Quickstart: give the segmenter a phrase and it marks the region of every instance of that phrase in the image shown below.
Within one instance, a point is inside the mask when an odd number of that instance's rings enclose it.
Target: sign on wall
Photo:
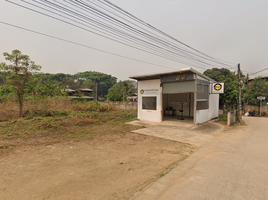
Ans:
[[[223,94],[224,92],[224,83],[213,83],[212,86],[212,93],[215,94]]]
[[[141,89],[140,92],[140,94],[145,95],[158,95],[159,93],[159,89]]]

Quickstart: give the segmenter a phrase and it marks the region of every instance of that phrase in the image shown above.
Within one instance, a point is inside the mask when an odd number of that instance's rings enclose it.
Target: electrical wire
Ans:
[[[30,32],[44,36],[58,40],[66,42],[80,46],[87,48],[104,53],[119,57],[120,57],[131,60],[147,64],[152,65],[169,69],[173,69],[174,70],[176,68],[173,68],[157,64],[145,61],[144,61],[137,59],[125,56],[118,54],[113,53],[108,51],[103,50],[90,46],[79,43],[69,40],[54,36],[43,33],[29,29],[19,26],[8,23],[1,21],[0,22],[0,23],[16,28],[26,31]]]
[[[189,63],[189,61],[182,60],[171,58],[170,56],[168,57],[164,55],[160,55],[155,53],[156,52],[150,52],[146,50],[136,47],[135,47],[132,45],[127,44],[122,42],[122,41],[115,40],[114,38],[110,38],[106,36],[96,33],[94,33],[100,36],[104,37],[113,41],[115,41],[137,49],[154,55],[159,56],[163,58],[177,62],[183,63],[194,67],[204,69],[208,69],[204,67],[199,66],[201,65],[196,65]],[[14,2],[10,2],[12,3],[19,6],[33,11],[44,15],[52,18],[66,23],[74,26],[78,28],[80,28],[86,31],[93,33],[92,31],[79,26],[63,20],[38,11],[32,9],[15,3]],[[9,0],[5,0],[7,1]]]
[[[207,69],[209,67],[223,67],[235,68],[232,64],[210,56],[199,51],[185,44],[171,36],[150,25],[127,12],[117,6],[106,0],[86,0],[86,2],[81,0],[73,0],[60,2],[56,0],[52,1],[44,0],[39,1],[33,0],[36,4],[23,0],[20,1],[35,7],[35,9],[7,0],[5,1],[30,10],[81,29],[105,38],[128,46],[160,57],[192,66],[203,69]],[[68,3],[68,5],[64,4],[63,2]],[[36,10],[36,8],[44,11]],[[59,17],[55,17],[56,14]]]
[[[143,43],[144,43],[148,45],[152,45],[155,51],[155,48],[159,48],[159,46],[157,46],[151,43],[146,42],[148,41],[142,40],[140,41],[143,42],[139,45],[142,45],[144,47]],[[179,54],[172,52],[169,50],[163,49],[166,51],[160,53],[166,53],[164,54],[168,53],[175,54],[175,55],[181,57],[185,57],[183,56],[182,56]],[[210,64],[203,61],[198,60],[196,61],[203,62],[205,64],[210,65]],[[134,39],[138,40],[137,39],[139,38],[134,37]],[[131,35],[126,35],[129,37],[131,37]],[[120,34],[124,33],[120,31]],[[136,34],[139,32],[134,33]],[[152,50],[151,46],[150,49]],[[139,43],[141,42],[139,41],[138,41]],[[157,49],[158,51],[160,50],[158,49]],[[48,2],[50,1],[45,1]],[[110,26],[109,28],[111,28]],[[145,46],[147,47],[149,46]],[[194,57],[193,59],[195,59]],[[137,44],[137,41],[136,42]]]
[[[263,71],[268,70],[268,68],[264,68],[266,69],[263,69],[257,72],[250,74],[248,75],[253,75],[259,73]]]
[[[204,64],[208,64],[209,65],[208,63],[204,63]],[[186,64],[189,64],[189,63],[186,63]],[[25,2],[25,1],[24,1]],[[201,62],[202,62],[202,61]],[[185,63],[185,62],[184,63]]]
[[[147,26],[156,31],[170,38],[175,41],[176,41],[185,46],[188,48],[192,49],[193,50],[206,56],[216,60],[223,61],[223,60],[216,58],[210,56],[204,53],[199,51],[200,50],[195,49],[188,45],[167,34],[151,25],[136,17],[123,9],[107,0],[102,0],[104,1],[98,0],[96,0],[103,3],[107,3],[111,7],[120,11],[126,15],[129,16],[139,22],[140,22],[146,26]],[[224,61],[224,62],[232,64],[236,64],[230,62]],[[90,0],[86,0],[88,1]]]
[[[188,55],[188,57],[190,53],[191,54],[193,54],[193,53],[182,48],[174,45],[174,43],[168,43],[165,41],[162,40],[164,39],[160,37],[160,39],[155,37],[152,38],[155,39],[159,42],[165,45],[169,45],[167,46],[174,48],[178,48],[180,50],[185,51]],[[137,26],[142,30],[144,30],[142,31],[138,30],[133,30],[137,33],[141,33],[143,36],[147,36],[151,37],[156,35],[155,34],[151,32],[148,32],[153,35],[152,36],[147,34],[148,33],[143,32],[145,30],[146,31],[148,30],[146,30],[140,26]],[[80,5],[82,6],[78,8],[85,10],[84,7],[87,6],[85,7],[90,7],[89,11],[94,12],[95,9],[93,7],[83,3],[83,5]],[[137,25],[135,24],[130,21],[123,18],[119,16],[120,18],[125,20],[130,23],[134,25]],[[202,57],[200,55],[194,54],[194,55],[198,57]],[[129,27],[130,26],[124,23],[122,24],[125,25]],[[73,6],[78,7],[77,5],[73,4],[72,4]],[[109,12],[110,11],[104,8],[105,10]],[[102,12],[102,13],[100,14],[104,14],[104,15],[106,14]],[[191,56],[193,59],[195,58],[191,55]],[[102,11],[96,10],[99,12],[101,12]],[[68,2],[69,3],[73,0],[69,1]],[[110,13],[114,14],[113,12]],[[118,22],[117,18],[116,21]],[[99,6],[96,4],[95,4],[95,5]],[[108,17],[110,17],[109,14]],[[79,2],[81,1],[76,1]],[[103,8],[102,6],[101,8]],[[118,16],[117,14],[116,16]],[[114,19],[113,17],[112,19]],[[67,2],[66,0],[65,1]]]

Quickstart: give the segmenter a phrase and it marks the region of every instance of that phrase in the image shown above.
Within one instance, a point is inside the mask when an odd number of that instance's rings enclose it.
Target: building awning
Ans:
[[[185,68],[183,69],[163,72],[150,74],[141,75],[133,76],[132,76],[128,78],[139,80],[146,80],[159,79],[163,76],[167,75],[183,73],[190,72],[198,75],[211,82],[216,82],[216,81],[195,70],[191,68]]]

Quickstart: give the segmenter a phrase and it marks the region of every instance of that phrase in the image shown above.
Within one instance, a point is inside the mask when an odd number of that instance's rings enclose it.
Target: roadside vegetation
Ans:
[[[8,63],[0,63],[0,138],[0,149],[5,149],[10,145],[15,145],[14,141],[33,141],[39,138],[43,138],[43,142],[60,139],[66,139],[70,138],[81,139],[91,139],[105,132],[115,134],[132,130],[130,126],[124,125],[125,122],[136,119],[136,110],[130,110],[125,111],[116,109],[116,106],[106,103],[101,103],[97,101],[89,102],[70,101],[63,89],[70,85],[74,87],[82,87],[87,85],[96,86],[92,83],[102,83],[100,94],[106,94],[103,89],[106,88],[106,91],[116,83],[116,78],[102,73],[92,72],[78,73],[72,77],[62,74],[53,75],[39,73],[41,66],[30,60],[29,56],[23,54],[18,50],[13,50],[12,53],[5,52],[4,56]]]
[[[136,119],[136,110],[118,110],[113,105],[105,103],[100,103],[96,101],[92,102],[71,102],[71,100],[66,97],[48,97],[44,98],[28,97],[24,103],[24,110],[23,117],[20,117],[18,112],[19,106],[13,97],[0,103],[0,116],[1,142],[6,143],[13,139],[21,139],[25,140],[49,136],[48,140],[55,139],[91,139],[100,134],[106,131],[112,134],[122,133],[127,131],[131,131],[134,128],[124,124],[125,122]]]

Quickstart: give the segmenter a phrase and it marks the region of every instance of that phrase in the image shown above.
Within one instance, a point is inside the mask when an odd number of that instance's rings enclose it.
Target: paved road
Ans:
[[[231,130],[229,130],[215,137],[214,139],[207,143],[191,156],[184,161],[167,175],[160,179],[134,198],[136,200],[187,200],[236,200],[244,199],[249,200],[264,200],[268,199],[268,118],[251,118],[249,117],[244,119],[248,125],[239,126]]]

